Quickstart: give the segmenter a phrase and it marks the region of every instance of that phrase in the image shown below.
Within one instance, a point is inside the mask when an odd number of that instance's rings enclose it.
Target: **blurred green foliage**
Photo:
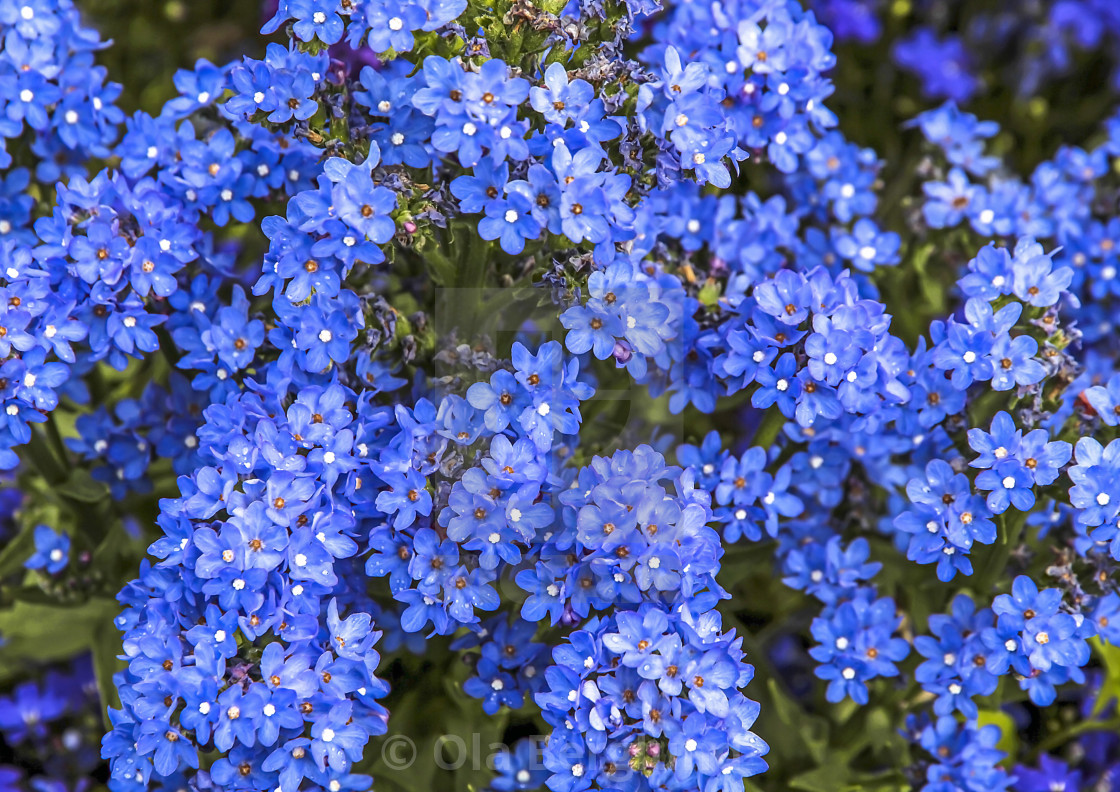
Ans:
[[[125,87],[119,105],[128,114],[140,108],[156,115],[165,101],[176,94],[172,80],[175,70],[192,66],[201,57],[217,64],[224,64],[245,54],[261,54],[265,42],[258,32],[264,20],[261,0],[81,0],[78,4],[84,13],[87,23],[101,31],[103,39],[112,40],[112,45],[98,55],[98,61],[109,69],[110,78]]]

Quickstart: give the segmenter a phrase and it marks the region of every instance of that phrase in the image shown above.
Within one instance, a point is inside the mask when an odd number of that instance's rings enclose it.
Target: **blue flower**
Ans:
[[[898,263],[899,236],[893,232],[882,232],[871,219],[862,218],[856,221],[850,234],[842,233],[837,236],[835,243],[837,252],[851,263],[856,269],[866,272],[872,271],[875,265],[893,265]]]
[[[544,77],[545,88],[536,87],[530,88],[529,97],[533,109],[542,114],[548,123],[564,126],[570,118],[579,118],[586,112],[591,101],[594,97],[594,89],[586,80],[579,79],[569,82],[568,76],[562,64],[554,62],[545,70]]]
[[[68,566],[70,558],[70,540],[68,535],[64,533],[57,533],[46,525],[38,525],[34,530],[34,542],[35,552],[23,563],[26,569],[43,569],[50,574],[58,574]]]
[[[1087,388],[1084,392],[1084,398],[1097,414],[1106,426],[1116,426],[1120,421],[1120,373],[1110,377],[1104,386],[1098,385]]]
[[[958,225],[973,205],[978,194],[977,188],[970,183],[965,173],[960,168],[954,168],[949,172],[947,182],[928,182],[923,185],[923,190],[929,200],[922,206],[923,216],[931,228],[948,228]]]
[[[1038,343],[1027,334],[1013,338],[1005,335],[996,338],[989,356],[992,368],[992,388],[997,391],[1009,390],[1017,386],[1033,385],[1043,379],[1046,373],[1043,365],[1033,358],[1038,352]]]
[[[485,206],[485,217],[480,220],[478,228],[480,238],[488,240],[499,239],[502,250],[511,255],[521,253],[524,249],[526,239],[535,239],[540,235],[541,227],[532,214],[530,198],[520,191],[516,189],[516,185],[510,185],[510,191],[505,199],[492,201]]]

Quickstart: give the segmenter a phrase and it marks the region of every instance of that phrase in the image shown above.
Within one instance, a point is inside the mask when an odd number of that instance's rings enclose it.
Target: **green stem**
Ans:
[[[1041,754],[1046,753],[1065,744],[1074,738],[1086,733],[1098,731],[1120,731],[1120,718],[1113,718],[1108,720],[1090,721],[1083,721],[1075,724],[1039,742],[1032,751],[1032,756],[1036,758]]]
[[[69,467],[69,459],[68,452],[62,438],[53,414],[48,419],[46,423],[46,430],[54,450],[65,467]]]
[[[1007,511],[997,519],[1003,530],[979,578],[978,592],[986,597],[991,591],[999,578],[1004,572],[1012,550],[1018,545],[1025,527],[1027,513],[1015,511],[1009,518]]]
[[[768,451],[773,444],[787,420],[775,405],[768,409],[759,426],[752,441],[754,445]]]
[[[26,446],[26,452],[31,462],[50,485],[59,485],[66,480],[68,476],[66,464],[56,456],[50,437],[50,432],[39,427],[35,427],[32,431],[32,438]]]

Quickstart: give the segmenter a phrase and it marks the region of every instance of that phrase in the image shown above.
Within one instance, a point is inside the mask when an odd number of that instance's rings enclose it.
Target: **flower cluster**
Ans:
[[[685,605],[668,612],[653,604],[634,611],[622,610],[609,619],[593,620],[553,650],[554,664],[545,671],[546,688],[535,696],[545,720],[556,726],[544,750],[544,764],[552,772],[547,785],[555,792],[617,787],[716,790],[765,770],[766,745],[750,730],[759,708],[736,690],[747,684],[753,674],[733,633],[723,633],[717,612],[694,613]]]

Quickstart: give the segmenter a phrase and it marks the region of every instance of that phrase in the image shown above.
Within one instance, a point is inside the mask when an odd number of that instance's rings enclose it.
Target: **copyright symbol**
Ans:
[[[388,769],[393,770],[403,770],[409,768],[414,762],[416,755],[415,743],[407,736],[398,734],[388,738],[383,745],[381,752],[382,759]]]

